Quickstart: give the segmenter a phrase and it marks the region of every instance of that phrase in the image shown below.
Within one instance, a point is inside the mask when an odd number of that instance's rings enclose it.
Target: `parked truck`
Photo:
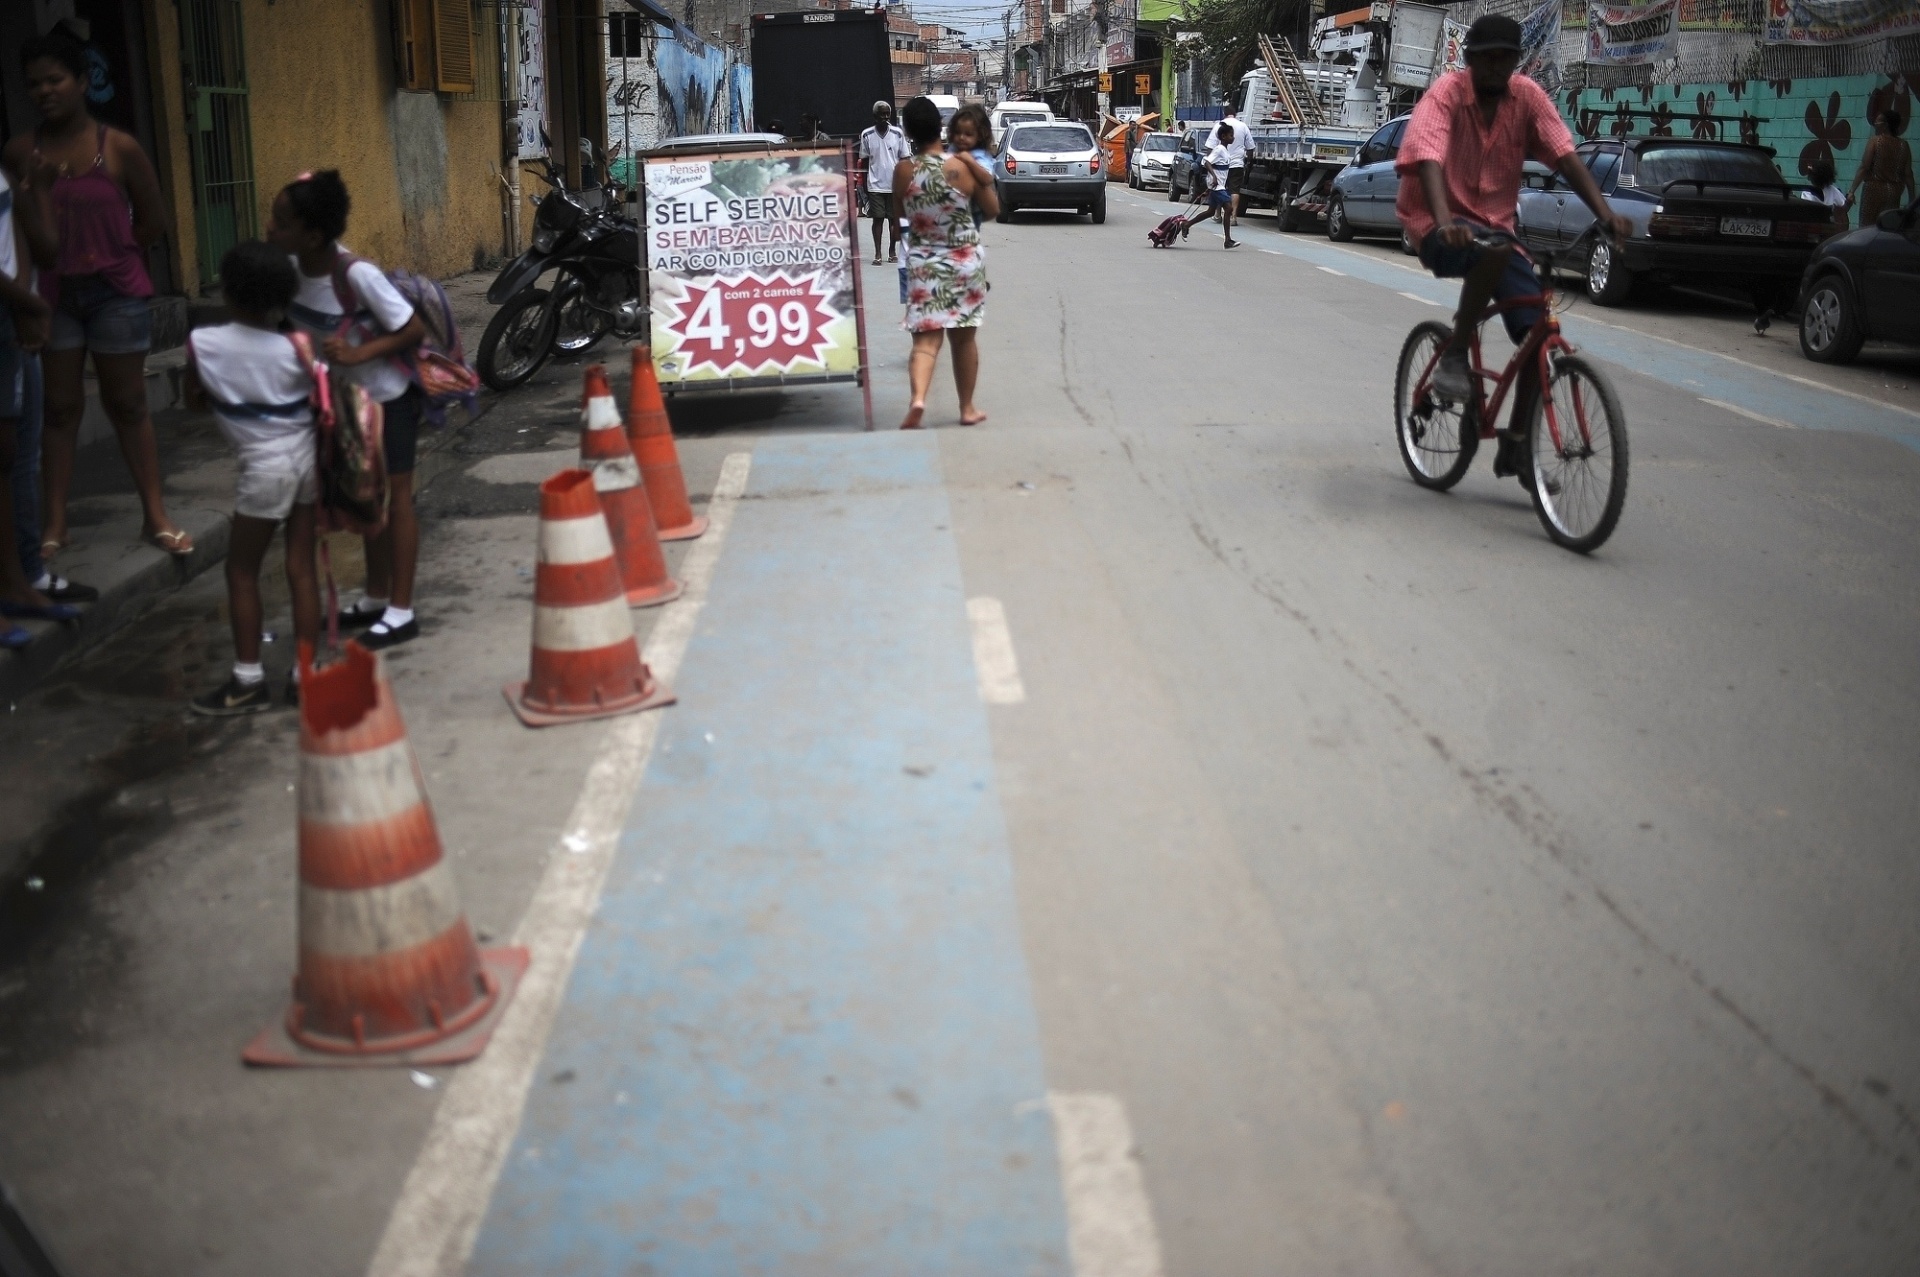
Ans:
[[[1231,103],[1250,129],[1256,150],[1249,158],[1242,192],[1246,205],[1276,208],[1281,230],[1295,230],[1307,219],[1324,217],[1332,180],[1380,125],[1410,105],[1441,71],[1446,10],[1431,5],[1379,0],[1369,6],[1321,18],[1312,28],[1308,59],[1301,61],[1286,41],[1261,37],[1261,65],[1242,77]]]
[[[875,101],[894,102],[890,43],[885,12],[866,9],[753,14],[750,27],[755,127],[767,131],[776,120],[788,132],[797,128],[802,114],[814,115],[825,132],[837,139],[856,139],[871,123]]]

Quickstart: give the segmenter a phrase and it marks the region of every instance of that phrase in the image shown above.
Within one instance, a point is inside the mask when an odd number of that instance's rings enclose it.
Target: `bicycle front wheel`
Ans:
[[[1583,358],[1568,355],[1555,361],[1530,430],[1529,450],[1534,482],[1532,496],[1536,513],[1549,536],[1559,545],[1579,553],[1589,553],[1608,540],[1621,514],[1627,489],[1629,452],[1626,418],[1614,389],[1601,371]]]
[[[1438,396],[1430,386],[1431,373],[1451,336],[1451,329],[1433,320],[1416,325],[1406,340],[1399,359],[1395,385],[1396,434],[1402,459],[1416,484],[1443,492],[1458,483],[1471,467],[1479,442],[1476,424],[1467,408]]]

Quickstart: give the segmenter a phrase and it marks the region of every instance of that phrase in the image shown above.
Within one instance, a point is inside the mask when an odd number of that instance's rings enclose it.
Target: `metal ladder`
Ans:
[[[1306,79],[1300,64],[1290,44],[1284,40],[1276,42],[1264,32],[1258,36],[1259,49],[1278,97],[1295,124],[1302,127],[1327,124],[1325,111]]]

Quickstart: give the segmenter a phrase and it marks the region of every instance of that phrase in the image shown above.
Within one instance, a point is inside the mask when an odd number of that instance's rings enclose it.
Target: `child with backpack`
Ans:
[[[351,198],[337,171],[325,170],[302,175],[279,192],[272,205],[266,239],[295,261],[299,290],[287,313],[296,328],[318,341],[325,360],[382,406],[385,468],[390,496],[384,528],[365,537],[366,585],[361,598],[340,612],[341,623],[368,626],[359,641],[370,650],[389,647],[417,638],[420,629],[412,606],[419,540],[412,485],[418,434],[427,400],[413,374],[411,356],[427,334],[422,317],[376,264],[354,256],[338,242],[346,227]]]
[[[239,716],[268,710],[273,702],[260,659],[263,616],[259,574],[275,530],[284,524],[286,564],[296,640],[311,645],[317,643],[320,611],[316,572],[318,478],[312,398],[315,390],[314,355],[305,334],[284,334],[277,329],[296,292],[295,270],[283,253],[263,242],[248,241],[226,252],[220,267],[225,302],[235,322],[190,332],[183,388],[189,406],[210,411],[238,455],[239,470],[226,573],[235,662],[226,684],[191,701],[192,712],[213,717]],[[297,681],[288,681],[287,700],[297,702]]]

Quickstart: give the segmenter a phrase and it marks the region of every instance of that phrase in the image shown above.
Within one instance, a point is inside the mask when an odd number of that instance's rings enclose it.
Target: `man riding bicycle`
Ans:
[[[1546,92],[1529,77],[1514,75],[1522,49],[1520,24],[1508,16],[1488,14],[1474,21],[1465,39],[1466,70],[1442,76],[1416,106],[1397,157],[1400,184],[1395,211],[1424,264],[1437,278],[1464,278],[1450,343],[1432,375],[1436,392],[1464,405],[1472,398],[1474,376],[1469,359],[1469,339],[1490,300],[1539,295],[1541,289],[1532,264],[1512,235],[1524,160],[1530,156],[1555,166],[1596,216],[1598,229],[1623,237],[1630,233],[1630,222],[1610,208],[1586,166],[1576,157],[1573,140]],[[1495,475],[1519,474],[1520,443],[1529,414],[1520,410],[1538,397],[1537,377],[1529,367],[1516,387],[1515,431],[1504,432],[1495,461]],[[1541,316],[1538,308],[1519,308],[1502,313],[1510,337],[1518,345]],[[1476,242],[1491,237],[1504,241],[1495,247]]]

